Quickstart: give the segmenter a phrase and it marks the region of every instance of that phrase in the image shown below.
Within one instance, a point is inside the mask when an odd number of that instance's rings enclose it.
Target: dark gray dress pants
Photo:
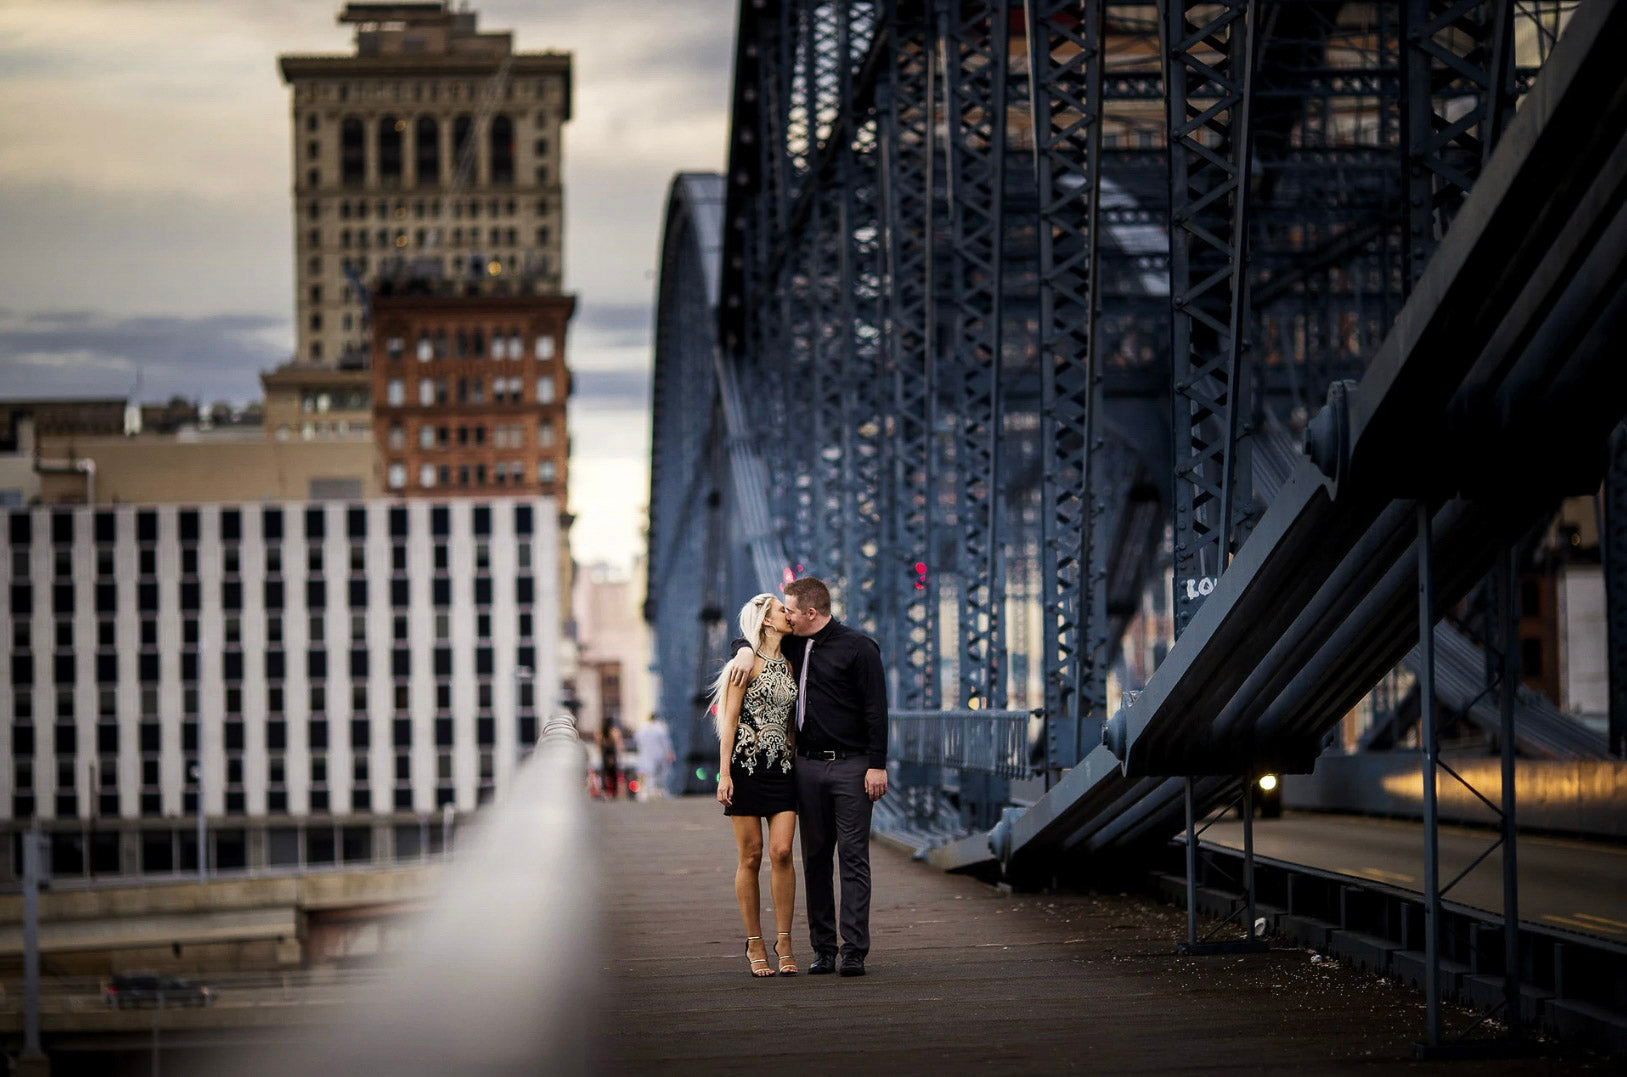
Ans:
[[[837,921],[832,858],[839,864],[841,881],[840,954],[864,959],[869,949],[868,919],[871,889],[869,845],[872,804],[863,788],[868,759],[862,756],[830,761],[798,756],[794,767],[810,941],[815,954],[838,951]]]

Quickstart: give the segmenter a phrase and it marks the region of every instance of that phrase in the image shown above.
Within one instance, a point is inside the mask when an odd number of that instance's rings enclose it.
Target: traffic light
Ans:
[[[917,590],[925,590],[926,588],[928,567],[925,562],[918,561],[913,564],[914,578],[914,588]]]

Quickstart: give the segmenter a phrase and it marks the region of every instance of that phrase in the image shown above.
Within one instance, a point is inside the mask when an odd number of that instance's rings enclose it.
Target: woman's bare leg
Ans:
[[[771,816],[768,822],[771,886],[778,939],[775,952],[784,959],[792,956],[791,932],[795,901],[796,883],[792,852],[792,843],[795,835],[796,815],[791,810]]]
[[[763,850],[762,820],[754,816],[730,816],[739,852],[735,880],[735,891],[740,913],[747,937],[757,941],[747,941],[747,956],[754,961],[768,957],[761,937],[759,876]],[[757,975],[773,975],[773,969],[767,965],[754,963],[751,968]]]

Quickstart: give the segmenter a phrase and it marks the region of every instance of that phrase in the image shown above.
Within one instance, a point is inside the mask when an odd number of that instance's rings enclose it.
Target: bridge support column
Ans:
[[[1609,676],[1608,697],[1608,744],[1610,753],[1618,758],[1627,758],[1627,424],[1616,428],[1609,441],[1609,462],[1603,486],[1601,541],[1606,598],[1607,646]]]
[[[1423,1049],[1439,1048],[1441,1041],[1440,1016],[1440,949],[1441,889],[1439,883],[1439,840],[1437,798],[1437,740],[1435,687],[1433,583],[1431,556],[1432,510],[1428,498],[1421,498],[1417,506],[1418,591],[1420,666],[1419,670],[1420,736],[1422,751],[1422,806],[1425,844],[1424,873],[1426,1040]]]

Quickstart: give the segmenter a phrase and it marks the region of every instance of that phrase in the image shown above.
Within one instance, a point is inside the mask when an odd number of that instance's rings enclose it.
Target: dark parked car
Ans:
[[[213,988],[178,977],[146,972],[131,972],[116,975],[104,983],[104,997],[107,1005],[112,1008],[155,1007],[161,1005],[168,1007],[209,1006],[214,1000]]]

